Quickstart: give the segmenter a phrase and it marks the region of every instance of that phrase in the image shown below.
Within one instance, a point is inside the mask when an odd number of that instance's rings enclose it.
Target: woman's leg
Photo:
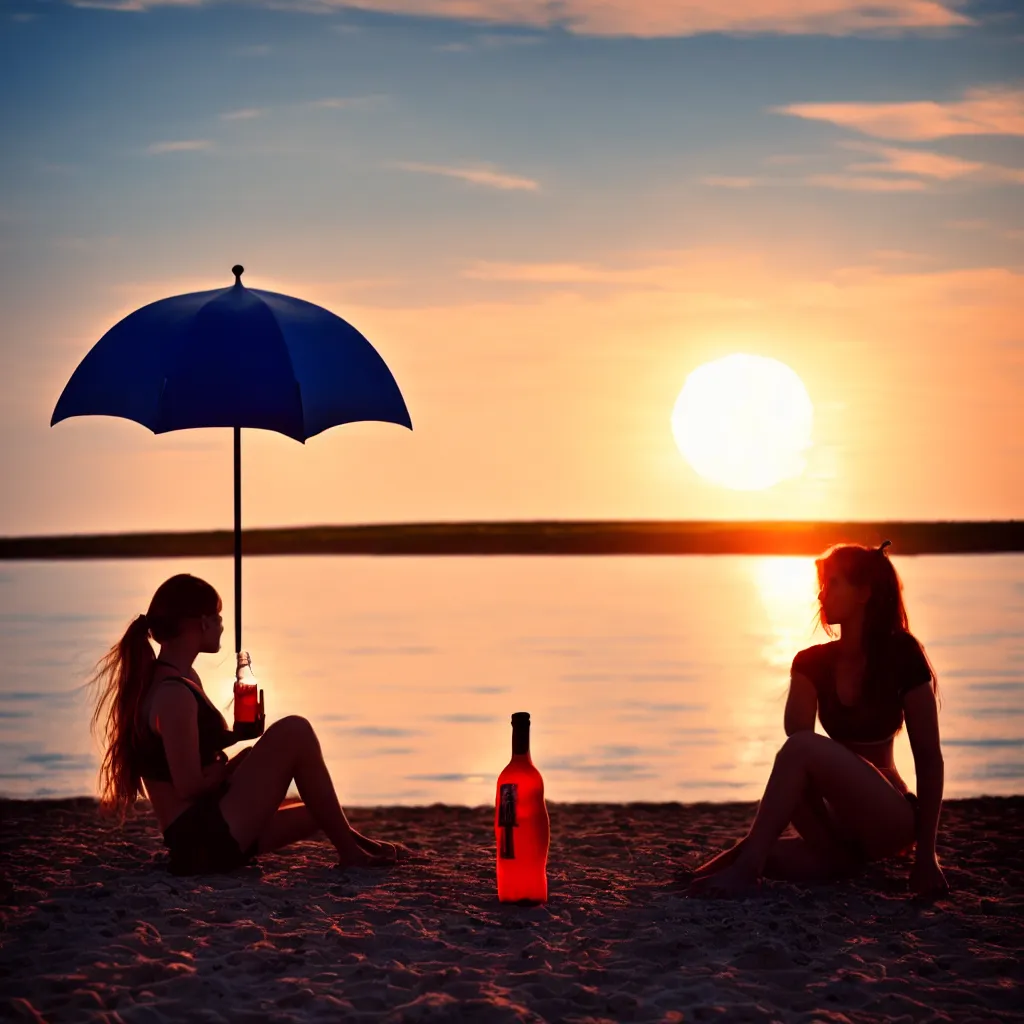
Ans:
[[[264,853],[270,852],[311,837],[321,830],[309,810],[301,800],[286,801],[278,809],[259,836],[259,852]],[[352,834],[355,841],[364,851],[372,855],[394,859],[401,855],[401,849],[395,844],[389,842],[373,840],[352,829]]]
[[[293,779],[310,817],[334,845],[343,864],[375,863],[384,860],[366,853],[358,843],[339,803],[314,730],[306,719],[291,715],[272,724],[231,776],[230,788],[220,802],[220,809],[233,836],[243,850],[255,842],[262,843],[264,834],[280,810],[280,806]],[[303,820],[295,814],[281,827],[285,836]]]
[[[297,802],[277,809],[259,835],[258,848],[260,853],[268,853],[302,840],[310,838],[321,830],[312,815],[302,802]]]
[[[913,813],[904,797],[894,789],[877,769],[835,741],[811,732],[801,732],[789,738],[779,752],[753,824],[739,851],[727,868],[695,883],[696,889],[724,895],[735,893],[757,879],[762,873],[778,838],[793,817],[809,786],[831,806],[835,815],[859,844],[868,859],[874,859],[898,852],[914,840]]]
[[[849,873],[855,866],[855,861],[833,827],[830,815],[822,797],[809,785],[794,811],[790,822],[800,839],[777,839],[767,859],[764,873],[769,877],[796,881],[801,880],[812,881]],[[693,874],[693,878],[700,878],[720,872],[733,863],[742,851],[746,842],[745,837],[700,866]]]

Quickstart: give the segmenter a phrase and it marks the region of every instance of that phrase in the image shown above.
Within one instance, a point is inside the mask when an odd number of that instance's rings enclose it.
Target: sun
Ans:
[[[671,419],[673,435],[681,452],[696,472],[711,482],[736,490],[761,490],[801,474],[805,467],[804,453],[810,445],[813,407],[804,383],[792,369],[776,359],[746,354],[734,354],[703,364],[689,374],[675,404]]]

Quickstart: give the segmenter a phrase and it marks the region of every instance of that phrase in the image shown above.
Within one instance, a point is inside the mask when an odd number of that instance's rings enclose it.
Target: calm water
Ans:
[[[296,712],[313,720],[343,800],[353,804],[446,802],[476,804],[493,800],[493,780],[508,758],[511,711],[532,712],[534,757],[545,776],[549,798],[560,800],[745,800],[758,798],[783,735],[781,721],[791,658],[798,648],[826,639],[813,625],[815,580],[810,558],[715,557],[469,558],[252,558],[246,565],[246,644],[266,693],[269,719]],[[0,570],[0,636],[4,667],[0,684],[0,792],[21,796],[94,794],[98,754],[88,731],[88,702],[80,687],[91,666],[168,575],[188,570],[208,578],[225,596],[226,648],[233,646],[230,560],[156,562],[9,563]],[[912,628],[928,649],[943,687],[941,716],[949,796],[1024,792],[1024,556],[945,557],[894,559],[904,580]],[[216,705],[227,708],[233,674],[233,653],[201,656],[197,666]],[[897,763],[911,785],[915,774],[905,733],[898,738]]]

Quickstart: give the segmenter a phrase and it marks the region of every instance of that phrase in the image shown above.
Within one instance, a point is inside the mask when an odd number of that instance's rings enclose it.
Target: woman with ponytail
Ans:
[[[254,857],[323,831],[336,849],[342,865],[374,865],[394,862],[399,852],[393,844],[372,841],[352,829],[338,801],[315,732],[307,720],[294,715],[273,723],[253,746],[229,761],[223,750],[237,741],[219,711],[211,704],[193,664],[199,652],[217,653],[223,631],[220,599],[214,587],[193,575],[183,574],[168,579],[157,590],[146,613],[137,617],[100,663],[93,681],[98,691],[92,726],[103,728],[105,750],[100,773],[101,805],[124,816],[145,789],[164,835],[173,872],[183,874],[232,870]],[[297,784],[302,803],[281,806],[292,780]]]
[[[920,897],[936,897],[949,892],[936,856],[936,837],[943,791],[944,769],[939,737],[935,676],[922,647],[910,632],[899,577],[886,554],[887,540],[877,550],[857,545],[834,546],[816,561],[819,586],[819,619],[827,634],[838,639],[802,650],[794,657],[784,723],[788,738],[778,753],[754,821],[745,839],[699,868],[690,892],[722,896],[735,895],[764,875],[798,881],[823,881],[851,874],[866,863],[915,849],[909,887]],[[919,795],[911,793],[893,763],[893,739],[905,723],[913,752]],[[789,824],[798,833],[795,838],[779,838]],[[815,733],[816,716],[827,735]]]

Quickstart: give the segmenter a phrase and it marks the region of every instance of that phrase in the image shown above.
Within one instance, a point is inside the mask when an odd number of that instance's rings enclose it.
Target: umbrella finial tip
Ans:
[[[244,268],[241,264],[237,264],[232,267],[232,272],[236,278],[235,284],[241,284],[241,276],[244,272]]]

